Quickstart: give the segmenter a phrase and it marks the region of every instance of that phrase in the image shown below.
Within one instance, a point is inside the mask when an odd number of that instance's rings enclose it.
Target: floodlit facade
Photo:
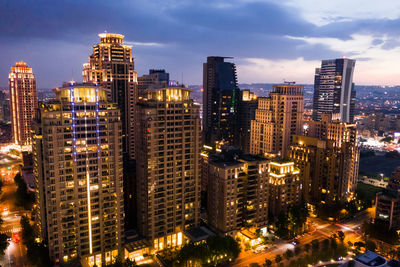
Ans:
[[[308,202],[315,203],[332,203],[338,201],[342,202],[351,200],[354,196],[356,188],[358,176],[359,156],[359,148],[355,139],[355,128],[348,128],[349,132],[342,132],[347,136],[348,140],[343,142],[315,137],[307,136],[293,136],[293,142],[289,149],[289,158],[295,161],[301,172],[301,177],[303,184],[304,199]],[[336,140],[343,140],[343,135]]]
[[[137,85],[137,73],[134,67],[134,60],[132,56],[132,47],[123,44],[124,35],[112,33],[99,33],[100,43],[93,46],[93,53],[89,57],[89,62],[83,65],[83,82],[99,83],[102,87],[106,89],[107,96],[110,101],[117,104],[121,112],[121,116],[123,140],[123,152],[128,154],[129,158],[134,159],[135,155],[134,135],[135,131],[135,104],[138,98]]]
[[[313,120],[320,120],[323,113],[340,114],[340,121],[350,123],[354,121],[354,115],[356,92],[354,88],[353,78],[353,74],[355,66],[355,60],[344,58],[340,59],[322,60],[321,67],[316,69],[314,81],[314,88],[313,111],[312,116]]]
[[[268,167],[269,191],[269,207],[270,211],[273,216],[278,216],[282,212],[287,213],[288,207],[296,205],[300,203],[302,196],[302,183],[300,179],[300,172],[293,161],[286,161],[284,160],[278,161],[275,160],[270,162]]]
[[[239,144],[241,148],[244,153],[250,153],[251,126],[251,121],[255,119],[255,112],[258,106],[258,100],[256,95],[248,90],[240,90],[240,96],[238,108],[238,115],[239,137]]]
[[[244,227],[255,227],[259,229],[266,226],[268,222],[268,202],[269,198],[268,175],[268,160],[254,155],[243,154],[237,155],[231,152],[222,153],[224,154],[210,156],[207,165],[208,169],[207,210],[207,217],[209,226],[213,229],[222,234],[236,235],[237,231]]]
[[[236,64],[229,62],[225,62],[225,59],[232,59],[228,57],[219,57],[211,56],[207,58],[207,62],[203,64],[203,136],[203,144],[214,146],[218,142],[231,145],[238,143],[238,111],[239,95],[240,91],[237,84]]]
[[[262,97],[258,98],[258,107],[255,114],[255,119],[251,123],[250,154],[261,154],[265,156],[271,154],[286,157],[288,148],[292,140],[292,135],[301,134],[303,129],[304,93],[303,94],[304,86],[291,84],[286,84],[282,85],[274,85],[273,90],[268,97]]]
[[[112,104],[107,101],[105,90],[92,84],[83,84],[67,83],[63,87],[55,89],[56,98],[53,102],[41,103],[33,129],[34,170],[36,187],[37,215],[37,226],[41,233],[42,238],[49,246],[50,258],[57,262],[68,262],[78,259],[90,265],[103,266],[107,263],[111,263],[117,255],[123,255],[124,212],[122,171],[122,149],[120,112],[116,104]]]
[[[183,243],[183,231],[198,225],[200,212],[200,145],[201,141],[199,108],[190,97],[190,90],[185,87],[179,87],[156,88],[147,88],[147,97],[138,103],[138,138],[137,142],[138,148],[137,167],[138,227],[139,233],[153,244],[155,251],[173,247],[180,247]]]
[[[32,142],[31,134],[32,122],[38,106],[37,99],[36,80],[31,67],[30,67],[24,62],[17,62],[15,66],[11,67],[11,72],[9,75],[10,110],[11,114],[12,130],[13,140],[15,144],[22,146],[30,146]]]

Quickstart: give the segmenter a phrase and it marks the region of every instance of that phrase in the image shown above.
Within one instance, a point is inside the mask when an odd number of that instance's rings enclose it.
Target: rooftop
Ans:
[[[388,262],[383,257],[371,251],[368,251],[364,253],[355,258],[355,262],[359,262],[367,266],[386,266],[384,265]]]

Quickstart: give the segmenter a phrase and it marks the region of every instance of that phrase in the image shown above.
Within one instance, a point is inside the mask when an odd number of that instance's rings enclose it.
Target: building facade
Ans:
[[[268,222],[268,202],[269,198],[268,175],[268,160],[257,156],[246,154],[235,154],[235,152],[224,152],[221,154],[210,156],[208,163],[207,218],[209,226],[221,234],[228,234],[233,236],[244,227],[255,227],[259,229],[266,226]]]
[[[116,104],[112,104],[107,101],[105,90],[92,84],[80,84],[70,83],[56,89],[56,99],[47,103],[41,103],[37,118],[34,123],[33,134],[34,170],[35,177],[37,209],[37,226],[41,232],[42,240],[48,244],[51,259],[57,262],[68,262],[74,260],[80,260],[91,265],[101,266],[112,262],[117,255],[123,256],[124,211],[123,196],[122,149],[120,112]]]
[[[31,134],[32,122],[36,113],[36,110],[38,106],[37,99],[36,80],[32,70],[25,62],[17,62],[15,66],[11,67],[11,72],[9,75],[10,110],[11,114],[12,130],[13,140],[15,144],[22,146],[30,146],[32,142]]]
[[[130,159],[135,159],[135,153],[134,136],[135,128],[135,104],[138,98],[137,85],[137,73],[134,67],[134,60],[132,56],[132,47],[123,44],[123,40],[124,36],[120,34],[108,33],[99,33],[100,43],[93,46],[93,53],[89,57],[89,62],[83,65],[83,81],[88,82],[97,83],[106,89],[108,99],[112,102],[117,103],[121,112],[121,116],[123,140],[123,152],[127,154]]]
[[[136,161],[137,167],[138,228],[141,235],[152,243],[156,251],[183,245],[183,231],[198,225],[200,213],[200,133],[201,129],[200,123],[199,108],[190,97],[190,90],[183,87],[169,87],[165,88],[147,88],[147,97],[138,104],[139,117],[137,129],[139,153]]]
[[[283,85],[274,85],[273,90],[268,97],[262,97],[258,98],[258,107],[255,114],[255,119],[251,123],[250,154],[256,154],[268,155],[271,154],[286,157],[288,148],[292,140],[292,135],[301,134],[303,129],[304,93],[303,94],[304,85],[285,84]]]
[[[236,67],[234,63],[224,61],[228,57],[207,57],[207,62],[203,64],[203,144],[214,146],[216,142],[221,142],[225,144],[237,144],[238,140],[238,129],[237,124],[238,115],[239,89],[237,83]]]
[[[355,90],[353,80],[353,74],[355,66],[355,60],[343,58],[342,59],[322,60],[321,67],[316,69],[314,83],[313,114],[312,116],[313,120],[320,120],[323,113],[340,114],[340,120],[343,122],[352,123],[354,119],[356,91]]]
[[[240,90],[240,96],[238,108],[238,116],[239,138],[239,145],[244,153],[250,153],[251,126],[251,121],[255,119],[255,112],[258,107],[258,100],[256,95],[248,90]]]
[[[148,74],[143,75],[139,77],[138,78],[138,92],[139,98],[142,97],[146,97],[146,92],[145,90],[151,86],[156,85],[166,87],[169,85],[169,73],[168,73],[163,69],[150,69]]]
[[[302,182],[300,178],[300,172],[293,161],[287,161],[283,160],[277,161],[275,160],[270,162],[268,167],[269,191],[269,209],[272,215],[275,217],[279,216],[280,213],[287,213],[289,206],[294,206],[300,204],[302,197]]]

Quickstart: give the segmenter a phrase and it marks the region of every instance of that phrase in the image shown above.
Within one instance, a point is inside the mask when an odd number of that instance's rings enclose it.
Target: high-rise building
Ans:
[[[266,155],[270,154],[279,155],[286,158],[288,148],[292,140],[292,135],[301,134],[303,129],[304,92],[303,94],[304,85],[285,84],[283,85],[274,85],[273,90],[268,97],[262,97],[258,98],[258,107],[255,114],[255,119],[251,123],[250,153]]]
[[[353,122],[354,118],[356,93],[353,81],[353,74],[355,66],[355,60],[343,58],[344,59],[322,60],[321,67],[316,69],[314,83],[313,113],[312,116],[313,120],[320,120],[323,113],[340,114],[340,120],[343,122]]]
[[[332,120],[332,115],[324,114],[321,121],[317,121],[309,122],[309,136],[294,136],[292,144],[289,149],[289,158],[295,161],[300,170],[303,183],[305,200],[313,203],[317,203],[321,202],[330,203],[337,201],[347,201],[351,199],[355,191],[358,177],[359,155],[359,148],[356,138],[356,125],[344,123],[337,120]]]
[[[181,246],[183,242],[183,231],[187,229],[198,225],[200,212],[200,133],[201,129],[200,123],[199,108],[190,97],[190,90],[182,86],[174,87],[155,87],[146,89],[147,96],[138,103],[138,134],[137,178],[138,228],[141,235],[152,243],[156,251],[171,247]]]
[[[51,259],[57,262],[67,262],[75,260],[80,260],[87,263],[91,266],[95,265],[100,266],[110,262],[118,255],[122,256],[123,235],[124,231],[123,175],[122,170],[122,149],[120,112],[116,104],[108,103],[106,96],[106,91],[100,87],[91,84],[76,84],[72,82],[56,89],[56,99],[47,103],[41,103],[33,128],[33,146],[37,209],[37,226],[41,233],[42,238],[48,245]]]
[[[234,236],[242,227],[255,227],[259,229],[266,226],[268,222],[268,202],[269,198],[268,175],[268,160],[255,155],[243,154],[239,151],[223,151],[223,154],[211,155],[207,163],[208,173],[207,206],[207,217],[209,226],[220,233]]]
[[[257,98],[254,93],[253,93],[248,90],[240,90],[240,96],[238,108],[238,116],[239,138],[239,144],[244,153],[250,153],[250,149],[251,127],[251,121],[255,119],[255,112],[258,106],[258,102]]]
[[[163,69],[150,69],[148,74],[138,77],[138,93],[139,97],[142,97],[146,95],[146,94],[145,90],[151,86],[155,85],[159,86],[166,87],[169,85],[169,73],[168,73]]]
[[[25,62],[17,62],[15,66],[11,67],[11,72],[9,75],[9,83],[10,105],[13,139],[16,145],[27,146],[31,145],[32,141],[31,135],[32,121],[35,115],[38,106],[37,99],[36,80],[32,70]]]
[[[302,184],[299,173],[300,173],[299,169],[295,165],[294,161],[280,160],[275,160],[270,162],[268,167],[269,191],[269,209],[272,215],[276,217],[282,212],[287,213],[288,207],[298,205],[302,198]]]
[[[108,99],[112,102],[117,103],[121,112],[121,116],[123,140],[123,152],[127,154],[131,159],[135,158],[135,147],[134,143],[135,137],[135,104],[138,98],[137,91],[137,73],[134,67],[134,60],[132,56],[132,47],[123,44],[124,35],[111,33],[99,33],[100,43],[93,46],[93,52],[89,58],[89,62],[83,65],[83,81],[88,82],[99,83],[102,87],[106,89]]]
[[[238,115],[239,89],[237,83],[236,68],[234,63],[224,61],[225,59],[229,59],[229,57],[219,57],[211,56],[207,58],[207,63],[203,64],[203,144],[214,146],[216,142],[221,142],[232,145],[237,143],[238,133],[237,121]]]

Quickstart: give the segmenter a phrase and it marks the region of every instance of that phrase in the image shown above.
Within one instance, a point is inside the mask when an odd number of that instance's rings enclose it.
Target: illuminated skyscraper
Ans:
[[[304,104],[304,96],[303,91],[304,87],[301,85],[286,84],[282,85],[274,85],[273,90],[268,97],[262,97],[258,98],[258,107],[256,111],[255,118],[251,123],[250,153],[266,155],[270,154],[279,155],[284,158],[287,154],[287,150],[292,140],[293,135],[302,133],[302,128]]]
[[[356,92],[354,88],[353,78],[353,74],[355,66],[355,60],[343,58],[344,59],[322,60],[321,67],[316,69],[314,83],[313,115],[312,116],[313,120],[320,120],[323,113],[340,114],[340,121],[349,123],[353,122],[354,116],[355,102]]]
[[[38,105],[37,101],[36,80],[31,68],[24,62],[17,62],[15,66],[11,67],[11,72],[9,75],[9,82],[10,104],[12,127],[13,139],[16,144],[23,146],[28,146],[32,143],[31,132],[31,125]]]
[[[145,90],[151,86],[154,85],[166,87],[169,85],[169,73],[168,73],[163,69],[150,69],[148,74],[143,75],[139,77],[138,78],[138,91],[139,97],[143,96],[147,95],[146,94]]]
[[[124,214],[122,168],[122,149],[120,112],[116,104],[112,104],[107,101],[105,90],[92,84],[81,84],[69,83],[60,88],[55,89],[56,99],[47,103],[41,103],[37,118],[34,123],[33,134],[34,171],[35,175],[37,210],[37,225],[40,230],[42,238],[48,245],[51,259],[60,262],[67,262],[76,259],[86,262],[91,266],[109,263],[119,254],[123,253]]]
[[[229,57],[207,57],[207,63],[203,63],[203,143],[212,146],[221,141],[228,144],[238,144],[238,115],[239,89],[237,85],[236,67],[234,63],[224,61],[225,59],[229,59]]]
[[[123,152],[128,154],[131,159],[135,158],[134,136],[135,104],[137,100],[137,74],[134,68],[134,60],[132,57],[132,47],[123,44],[124,35],[109,33],[99,33],[100,43],[93,46],[93,53],[89,58],[89,62],[84,64],[83,71],[83,81],[88,82],[99,83],[102,87],[106,89],[108,99],[114,103],[117,103],[121,112],[121,116],[123,140]]]
[[[138,104],[138,144],[137,171],[138,223],[139,233],[153,243],[155,251],[171,247],[181,246],[183,242],[183,231],[194,226],[198,226],[200,213],[200,123],[199,108],[190,97],[190,90],[183,87],[176,87],[158,88],[147,88],[147,97]]]

